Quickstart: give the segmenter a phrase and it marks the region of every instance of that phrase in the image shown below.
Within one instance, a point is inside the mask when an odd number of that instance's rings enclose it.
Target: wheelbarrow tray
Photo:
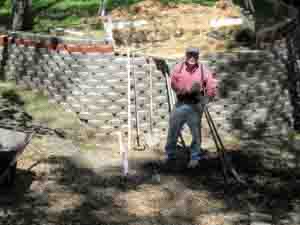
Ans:
[[[1,143],[0,150],[0,182],[1,186],[4,185],[11,185],[14,183],[15,173],[16,173],[17,161],[19,157],[24,151],[26,147],[30,142],[33,136],[33,133],[26,133],[28,134],[12,131],[10,130],[0,129],[1,136],[0,137],[0,145]]]

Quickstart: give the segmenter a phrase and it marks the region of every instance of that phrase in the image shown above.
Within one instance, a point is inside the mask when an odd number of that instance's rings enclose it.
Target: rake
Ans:
[[[226,154],[226,150],[222,140],[218,132],[214,122],[208,110],[207,105],[204,110],[204,113],[210,129],[217,151],[221,163],[224,180],[226,184],[228,184],[229,176],[231,175],[237,182],[241,184],[246,185],[246,183],[239,175],[233,166],[230,160],[227,156]]]

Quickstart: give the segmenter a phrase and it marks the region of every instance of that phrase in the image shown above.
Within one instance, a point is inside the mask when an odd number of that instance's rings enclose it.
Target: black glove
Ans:
[[[199,83],[194,83],[190,91],[190,93],[191,97],[195,99],[196,101],[200,101],[201,97],[203,96],[203,92]]]
[[[194,95],[201,94],[202,89],[201,88],[200,84],[198,83],[194,83],[192,86],[191,90],[190,91],[191,94],[196,94]]]

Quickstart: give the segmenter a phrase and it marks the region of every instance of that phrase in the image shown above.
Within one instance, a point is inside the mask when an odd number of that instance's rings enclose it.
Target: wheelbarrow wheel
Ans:
[[[17,163],[14,164],[14,165],[10,167],[9,172],[5,180],[4,185],[8,187],[10,187],[14,185],[14,183],[16,175]]]

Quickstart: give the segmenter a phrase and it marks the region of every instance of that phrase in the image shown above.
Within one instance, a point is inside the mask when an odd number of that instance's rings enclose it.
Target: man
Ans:
[[[178,101],[175,108],[170,116],[167,143],[165,148],[167,156],[166,165],[172,167],[176,159],[175,153],[177,145],[177,140],[183,126],[186,122],[191,131],[192,137],[190,160],[188,164],[188,168],[195,168],[202,156],[201,147],[201,120],[205,105],[208,103],[208,99],[213,97],[216,95],[217,81],[214,77],[212,72],[207,69],[204,65],[198,63],[199,55],[199,49],[190,47],[186,49],[185,61],[176,65],[171,74],[171,85],[177,96]]]

